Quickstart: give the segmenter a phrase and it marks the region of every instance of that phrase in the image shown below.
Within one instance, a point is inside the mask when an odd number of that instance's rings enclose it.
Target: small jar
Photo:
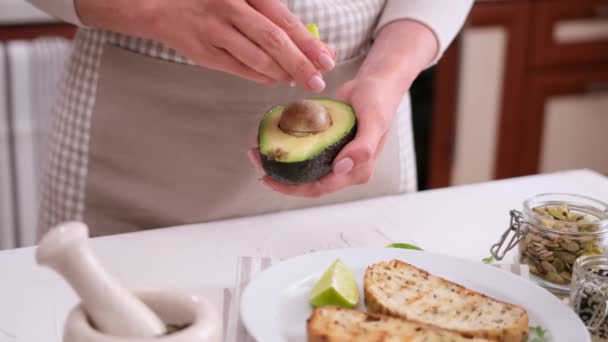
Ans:
[[[592,336],[592,341],[608,341],[608,255],[604,254],[600,255],[590,255],[579,257],[574,264],[572,277],[570,297],[570,304],[573,310],[577,314],[588,329]]]
[[[542,286],[556,293],[569,294],[573,268],[576,261],[580,256],[604,254],[608,249],[608,204],[595,199],[579,195],[563,193],[549,193],[537,195],[524,201],[522,211],[511,210],[511,224],[500,242],[492,247],[492,253],[499,261],[511,248],[518,247],[518,256],[517,261],[529,266],[532,279]],[[499,253],[511,233],[513,234],[503,254]]]

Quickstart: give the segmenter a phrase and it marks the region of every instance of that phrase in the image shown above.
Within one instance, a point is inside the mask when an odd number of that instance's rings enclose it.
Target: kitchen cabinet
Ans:
[[[24,0],[2,0],[0,3],[0,42],[14,40],[28,40],[44,36],[63,37],[70,39],[74,36],[76,29],[73,25],[64,23],[40,10]]]
[[[526,87],[526,104],[522,112],[522,148],[520,155],[522,173],[549,172],[570,168],[590,168],[608,175],[608,156],[606,149],[608,142],[608,67],[587,67],[576,70],[567,70],[533,75]]]
[[[23,40],[35,39],[35,38],[47,36],[56,37],[64,37],[69,39],[73,39],[76,29],[73,25],[62,23],[26,23],[24,24],[18,24],[0,25],[0,41]]]
[[[500,1],[477,1],[464,28],[437,67],[429,169],[429,183],[432,188],[576,168],[589,168],[608,174],[608,159],[602,149],[607,144],[608,115],[608,0],[540,0]]]

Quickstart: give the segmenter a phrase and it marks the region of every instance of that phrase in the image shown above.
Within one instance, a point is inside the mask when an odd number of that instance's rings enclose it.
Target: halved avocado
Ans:
[[[298,184],[310,182],[318,179],[332,171],[332,162],[343,147],[355,137],[357,128],[357,122],[355,112],[349,104],[334,99],[307,99],[292,103],[287,106],[276,106],[266,113],[259,126],[258,134],[260,155],[263,167],[267,175],[280,182],[290,184]]]

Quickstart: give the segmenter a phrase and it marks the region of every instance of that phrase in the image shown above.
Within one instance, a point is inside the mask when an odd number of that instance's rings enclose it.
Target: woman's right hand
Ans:
[[[82,22],[87,26],[98,27],[159,41],[174,49],[201,66],[230,73],[263,84],[294,81],[308,91],[321,92],[325,86],[321,72],[331,70],[334,66],[335,52],[324,43],[314,38],[303,23],[279,0],[132,0],[128,1],[118,0],[99,1],[95,0],[75,0],[77,11]]]

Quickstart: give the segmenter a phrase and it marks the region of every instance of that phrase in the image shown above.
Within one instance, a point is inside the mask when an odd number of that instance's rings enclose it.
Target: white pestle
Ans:
[[[89,235],[87,226],[79,222],[67,222],[52,228],[43,238],[37,248],[36,257],[38,264],[48,266],[60,274],[71,286],[79,296],[83,307],[95,328],[102,333],[114,336],[143,338],[160,336],[166,334],[166,326],[155,313],[107,272],[103,268],[91,251],[87,243]]]

